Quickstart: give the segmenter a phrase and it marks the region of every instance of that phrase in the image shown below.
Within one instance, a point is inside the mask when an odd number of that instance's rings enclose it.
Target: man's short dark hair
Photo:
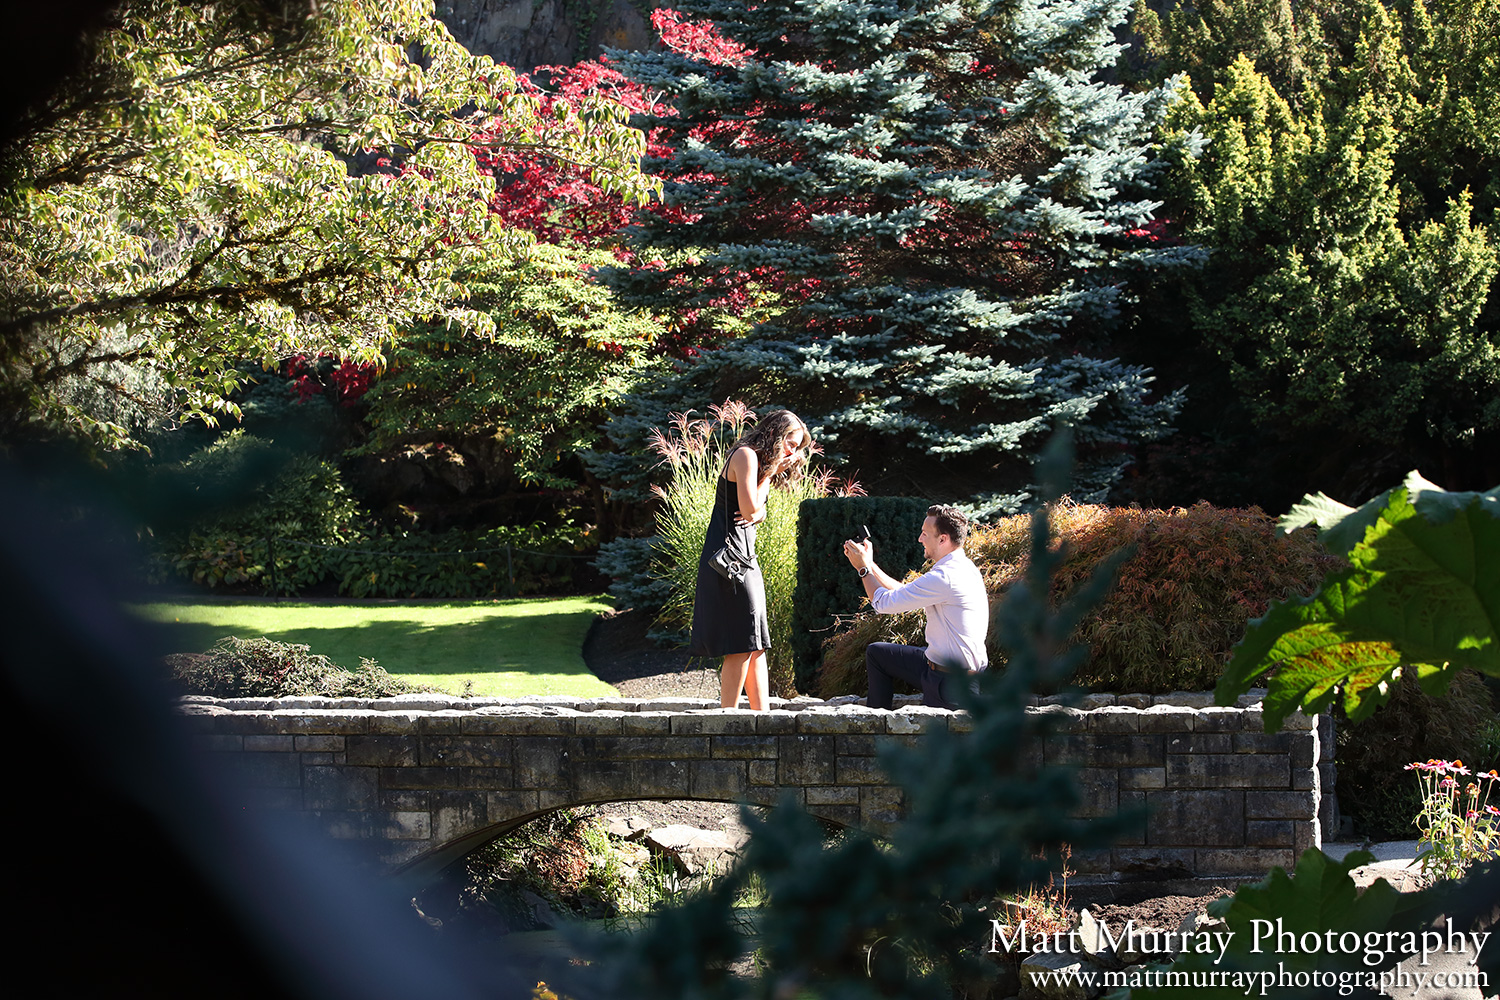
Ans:
[[[946,505],[935,505],[928,508],[926,516],[934,518],[937,534],[948,535],[956,546],[963,547],[969,531],[969,521],[965,514],[957,508]]]

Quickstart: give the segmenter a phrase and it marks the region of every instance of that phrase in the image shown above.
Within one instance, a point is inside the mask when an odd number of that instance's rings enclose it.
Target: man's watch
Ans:
[[[867,566],[858,569],[858,576],[862,579],[869,575],[871,571],[871,567]]]

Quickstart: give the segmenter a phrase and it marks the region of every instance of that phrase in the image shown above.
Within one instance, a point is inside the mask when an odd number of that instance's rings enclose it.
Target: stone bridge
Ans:
[[[770,713],[718,708],[712,701],[535,697],[516,700],[409,695],[390,699],[184,699],[180,707],[194,733],[195,746],[224,767],[247,807],[303,811],[336,838],[364,843],[383,867],[420,877],[533,818],[562,807],[643,799],[694,799],[772,805],[786,792],[816,816],[878,832],[900,819],[901,791],[889,785],[874,756],[882,741],[913,742],[932,725],[962,732],[970,725],[967,715],[907,703],[891,713],[867,709],[854,699],[773,701]],[[1296,714],[1279,734],[1263,734],[1258,704],[1210,708],[1208,695],[1091,695],[1081,709],[1042,704],[1029,710],[1061,715],[1059,729],[1031,751],[1035,762],[1076,766],[1087,817],[1145,805],[1147,816],[1116,848],[1072,859],[1082,873],[1142,878],[1262,873],[1320,842],[1319,810],[1331,793],[1331,728]]]

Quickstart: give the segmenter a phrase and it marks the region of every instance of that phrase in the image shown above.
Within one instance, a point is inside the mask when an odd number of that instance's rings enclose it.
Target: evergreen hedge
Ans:
[[[859,613],[864,596],[863,586],[842,552],[843,541],[855,537],[862,525],[869,527],[879,567],[898,579],[925,563],[923,551],[917,540],[930,500],[905,497],[829,497],[802,501],[798,513],[798,568],[791,630],[797,689],[808,690],[819,667],[823,643],[838,618]]]

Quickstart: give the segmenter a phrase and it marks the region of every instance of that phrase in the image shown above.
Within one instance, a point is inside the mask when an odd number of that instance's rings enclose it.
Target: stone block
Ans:
[[[1112,768],[1085,768],[1076,770],[1075,781],[1080,800],[1074,814],[1081,818],[1089,818],[1115,815],[1119,808],[1119,794],[1118,771]]]
[[[428,840],[432,835],[431,815],[426,811],[393,811],[385,814],[384,820],[379,829],[379,837],[390,840]]]
[[[1176,788],[1286,788],[1290,785],[1291,771],[1286,756],[1259,754],[1172,754],[1167,755],[1167,785]]]
[[[399,789],[383,789],[380,794],[378,804],[380,808],[393,811],[424,811],[430,808],[431,793],[423,790]]]
[[[637,797],[632,788],[634,778],[632,770],[633,761],[600,761],[590,761],[572,773],[573,780],[569,782],[554,780],[547,783],[550,788],[573,788],[581,802],[594,802]]]
[[[465,791],[444,791],[434,793],[431,810],[431,838],[441,844],[477,831],[492,824],[488,811],[488,797],[486,793]]]
[[[575,714],[562,714],[507,716],[503,717],[508,724],[504,732],[511,735],[522,736],[553,737],[570,736],[574,734],[576,721],[583,717],[581,713]]]
[[[810,814],[839,824],[848,827],[859,827],[861,817],[859,805],[850,805],[828,804],[817,805],[807,804],[806,811]]]
[[[1289,759],[1293,768],[1312,770],[1317,765],[1319,753],[1318,741],[1309,734],[1284,732],[1275,735],[1287,737],[1289,745]]]
[[[1211,706],[1200,709],[1195,725],[1195,732],[1226,733],[1238,732],[1244,730],[1244,710],[1228,707]]]
[[[575,732],[581,736],[602,736],[617,735],[623,732],[623,714],[615,710],[607,712],[592,712],[588,714],[582,715],[575,720]]]
[[[1293,851],[1298,858],[1307,850],[1316,848],[1321,849],[1323,843],[1321,823],[1317,822],[1311,822],[1293,821]]]
[[[375,834],[375,825],[372,815],[367,812],[329,811],[318,811],[312,814],[319,824],[331,838],[342,840],[354,840],[370,838]]]
[[[1146,792],[1146,802],[1150,811],[1147,821],[1147,840],[1150,845],[1215,846],[1235,846],[1243,844],[1246,813],[1245,792],[1234,790],[1169,790]]]
[[[1211,707],[1214,703],[1214,696],[1212,692],[1174,692],[1153,696],[1153,706],[1166,706],[1199,710]]]
[[[1265,875],[1274,867],[1293,868],[1295,863],[1295,856],[1290,848],[1238,848],[1233,850],[1217,849],[1198,849],[1196,860],[1197,870],[1200,875]]]
[[[1156,880],[1194,876],[1196,862],[1194,850],[1190,848],[1172,847],[1118,847],[1111,850],[1113,871],[1130,880]]]
[[[713,709],[719,706],[717,700],[708,698],[656,698],[638,700],[636,712],[631,714],[656,714],[665,717],[675,713]]]
[[[1108,848],[1092,849],[1074,851],[1069,860],[1069,866],[1079,874],[1096,875],[1110,874],[1114,870],[1113,857],[1113,851]]]
[[[372,734],[395,735],[414,735],[420,730],[420,713],[409,711],[382,711],[371,714],[367,732]]]
[[[299,754],[291,753],[260,753],[240,752],[210,755],[207,759],[214,765],[223,767],[232,781],[237,784],[250,787],[300,788],[302,778]]]
[[[693,735],[754,734],[757,730],[757,713],[739,709],[718,709],[705,712],[674,716],[671,721],[671,730],[674,735]]]
[[[417,719],[417,732],[422,735],[460,736],[463,732],[462,721],[470,713],[448,712],[419,715]]]
[[[294,737],[296,751],[329,752],[345,752],[345,742],[347,737],[339,735],[303,735]]]
[[[380,784],[382,788],[397,789],[459,789],[462,784],[460,769],[455,767],[414,767],[385,767],[380,770]]]
[[[432,766],[479,767],[510,767],[512,763],[512,739],[507,737],[459,736],[425,736],[420,739],[420,764]]]
[[[1148,694],[1131,693],[1133,694],[1119,694],[1115,696],[1115,704],[1120,707],[1124,707],[1142,710],[1149,709],[1152,704],[1152,697]]]
[[[1119,846],[1144,846],[1147,841],[1146,823],[1148,814],[1145,791],[1123,791],[1119,792],[1119,817],[1126,825],[1123,832],[1116,836],[1115,843]]]
[[[1164,705],[1154,705],[1141,712],[1138,725],[1140,733],[1194,733],[1197,716],[1196,710],[1180,706]]]
[[[831,784],[835,782],[836,745],[834,737],[825,735],[797,735],[778,736],[778,780],[781,785],[808,785]]]
[[[427,762],[419,761],[419,739],[414,735],[360,735],[349,737],[346,741],[346,762],[352,765],[396,767],[412,766]]]
[[[1320,790],[1319,774],[1316,768],[1292,768],[1290,787],[1295,790]]]
[[[1294,711],[1287,716],[1282,725],[1282,730],[1305,731],[1316,729],[1318,716],[1309,716],[1299,711]]]
[[[564,739],[553,737],[516,740],[514,751],[514,783],[516,788],[552,788],[568,786],[571,782],[570,761]]]
[[[250,735],[255,734],[268,734],[281,735],[279,720],[268,712],[236,712],[235,714],[215,717],[215,730],[221,733],[226,733]]]
[[[259,740],[276,739],[272,737],[244,737],[239,735],[223,734],[211,734],[201,733],[191,736],[191,745],[196,751],[213,752],[238,752],[245,749],[244,744],[245,739]],[[272,749],[268,747],[261,747],[257,746],[252,749]],[[273,749],[292,749],[291,747],[277,747]]]
[[[1090,712],[1086,722],[1086,731],[1097,733],[1139,733],[1141,713],[1134,709],[1110,706],[1098,708]]]
[[[885,729],[884,712],[855,706],[835,711],[813,711],[797,713],[797,732],[813,734],[865,733],[883,733]]]
[[[777,766],[775,760],[753,760],[748,762],[748,773],[749,781],[752,786],[773,786],[777,784],[776,778]]]
[[[1308,790],[1298,791],[1276,791],[1256,790],[1246,792],[1244,808],[1246,819],[1297,819],[1308,820],[1316,817],[1319,797],[1316,792]]]
[[[672,713],[660,711],[644,711],[636,713],[627,713],[622,716],[621,731],[624,736],[667,736],[671,733],[670,724]]]
[[[1234,748],[1233,744],[1234,734],[1224,733],[1193,733],[1167,736],[1165,745],[1167,754],[1228,754],[1233,752]]]
[[[890,784],[891,779],[880,765],[878,758],[872,757],[838,757],[836,761],[835,780],[838,785],[856,786],[863,785],[881,785]]]
[[[1294,845],[1293,824],[1291,820],[1248,820],[1245,825],[1247,845],[1253,847],[1287,847]]]
[[[304,768],[303,785],[304,807],[311,810],[366,810],[376,808],[378,788],[377,771],[374,767],[353,767],[312,766]]]
[[[860,789],[856,787],[827,786],[810,788],[806,790],[805,801],[807,805],[829,805],[833,804],[858,805],[861,801]]]
[[[291,735],[250,734],[242,737],[244,750],[254,752],[289,752],[299,749],[296,744],[298,738]],[[305,740],[316,739],[319,737],[300,737]]]
[[[900,820],[904,815],[904,794],[901,789],[889,786],[864,786],[859,789],[861,823],[869,829],[876,830],[887,828]]]
[[[302,766],[323,765],[329,765],[337,763],[344,763],[342,754],[336,754],[328,752],[309,752],[300,754]]]
[[[626,799],[645,796],[652,797],[683,798],[688,796],[690,778],[689,765],[705,762],[680,762],[673,760],[639,760],[630,762],[630,786],[622,790],[625,794],[619,797]]]
[[[537,813],[541,809],[538,792],[534,791],[507,790],[486,792],[486,802],[487,814],[493,824],[528,816]]]
[[[1269,734],[1262,732],[1242,732],[1232,734],[1233,753],[1253,753],[1291,755],[1295,734],[1283,732]],[[1310,759],[1307,766],[1311,766]]]
[[[794,711],[773,710],[766,713],[762,713],[757,719],[756,733],[768,735],[779,735],[795,733],[797,729],[797,717],[798,713]]]
[[[954,711],[947,720],[947,727],[949,732],[959,734],[972,732],[974,727],[974,719],[965,711]]]
[[[749,788],[747,764],[744,760],[722,760],[697,760],[690,763],[689,793],[692,798],[724,801],[736,801]]]
[[[583,760],[688,759],[708,758],[711,754],[709,736],[682,737],[664,736],[616,736],[612,737],[588,737],[580,739],[580,752]]]
[[[1072,764],[1089,767],[1125,767],[1160,766],[1164,760],[1166,736],[1151,734],[1108,734],[1075,733],[1045,737],[1042,741],[1046,764]]]
[[[711,746],[711,756],[715,758],[732,759],[775,759],[778,751],[777,736],[758,735],[724,735],[707,738]],[[682,738],[674,738],[672,742],[681,742]]]
[[[512,771],[508,768],[470,767],[461,767],[457,770],[459,774],[459,786],[464,789],[484,790],[509,788],[512,784]]]
[[[1138,768],[1119,768],[1119,786],[1121,790],[1141,790],[1160,789],[1166,787],[1166,769],[1162,767],[1142,767]]]
[[[874,756],[878,751],[878,743],[876,735],[864,734],[840,735],[836,737],[836,751],[841,756]],[[881,733],[885,732],[882,727]]]
[[[282,732],[294,734],[356,734],[370,731],[374,718],[380,713],[366,712],[344,712],[332,710],[300,710],[277,713]]]

